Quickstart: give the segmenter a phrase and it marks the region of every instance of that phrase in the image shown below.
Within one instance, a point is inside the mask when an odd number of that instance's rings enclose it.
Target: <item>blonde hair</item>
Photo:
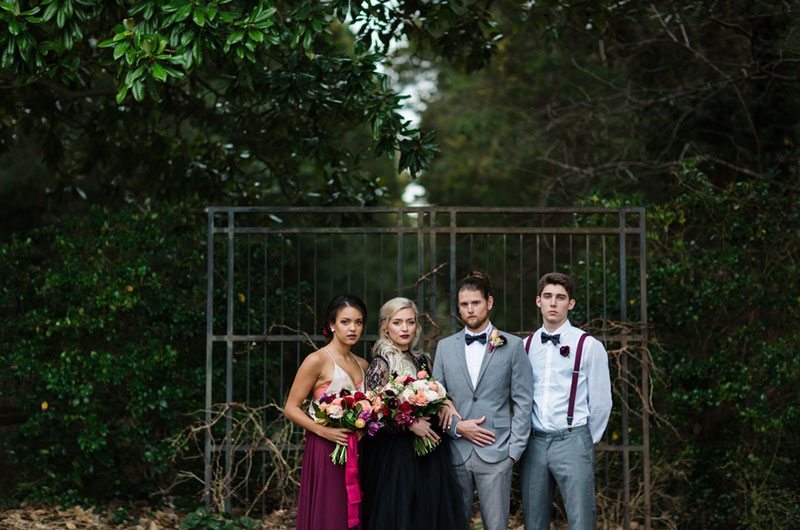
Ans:
[[[422,327],[419,318],[419,312],[414,302],[407,298],[401,297],[395,297],[384,303],[380,310],[379,317],[379,337],[372,349],[372,356],[383,358],[392,370],[394,364],[392,361],[394,357],[401,355],[401,350],[394,344],[390,338],[387,330],[390,319],[394,314],[403,309],[410,308],[414,313],[416,320],[416,330],[409,347],[409,352],[416,363],[423,354],[420,344],[419,345],[422,334]]]

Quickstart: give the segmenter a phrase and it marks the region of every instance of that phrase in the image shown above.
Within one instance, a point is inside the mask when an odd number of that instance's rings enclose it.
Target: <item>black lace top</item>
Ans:
[[[366,390],[374,390],[381,387],[387,383],[389,379],[389,363],[385,358],[376,356],[370,364],[366,374]],[[422,355],[413,361],[418,371],[424,369],[430,371],[431,363],[426,355]]]
[[[376,356],[371,362],[366,373],[366,390],[374,390],[383,386],[388,382],[390,374],[388,361],[382,357]],[[430,370],[431,363],[427,356],[423,355],[413,361],[418,371],[419,369]],[[394,434],[408,431],[407,427],[401,428],[395,425],[388,425],[380,431],[386,434]]]

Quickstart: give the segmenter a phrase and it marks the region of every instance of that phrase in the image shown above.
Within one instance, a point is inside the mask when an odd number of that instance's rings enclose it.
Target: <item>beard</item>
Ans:
[[[478,317],[478,319],[474,321],[474,324],[471,324],[467,319],[462,319],[462,321],[467,328],[471,330],[475,330],[479,329],[484,326],[489,319],[488,315],[482,318]]]

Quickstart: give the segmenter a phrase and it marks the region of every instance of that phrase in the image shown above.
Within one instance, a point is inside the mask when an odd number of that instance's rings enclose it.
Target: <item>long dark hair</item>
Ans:
[[[322,329],[322,335],[331,340],[332,336],[330,325],[335,322],[340,310],[346,307],[352,307],[360,311],[363,319],[364,325],[366,325],[367,315],[366,304],[358,297],[352,294],[336,295],[329,303],[326,309],[324,325]]]
[[[469,271],[466,277],[459,281],[457,288],[457,293],[463,290],[473,290],[480,291],[486,300],[492,295],[491,284],[488,274],[480,270],[474,269]]]

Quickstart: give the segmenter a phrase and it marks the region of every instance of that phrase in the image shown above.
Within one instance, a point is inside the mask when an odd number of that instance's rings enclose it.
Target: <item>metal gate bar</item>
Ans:
[[[459,326],[455,289],[458,278],[470,268],[491,269],[501,309],[494,312],[499,322],[514,322],[520,335],[539,328],[542,319],[532,302],[538,278],[547,270],[566,271],[583,284],[579,323],[589,328],[608,345],[620,346],[616,367],[625,375],[615,383],[616,415],[597,451],[608,455],[599,470],[606,488],[622,481],[623,526],[631,528],[631,454],[641,454],[643,503],[634,516],[643,517],[645,529],[651,526],[649,415],[649,355],[641,355],[639,382],[633,377],[628,347],[647,347],[646,251],[645,210],[641,208],[515,208],[443,207],[312,208],[209,207],[207,232],[206,421],[222,393],[227,404],[241,396],[247,404],[283,401],[292,373],[311,349],[306,339],[322,343],[317,316],[328,295],[335,292],[357,290],[373,307],[392,293],[415,299],[430,333],[428,346],[432,352],[435,341]],[[209,502],[212,455],[222,452],[224,472],[229,475],[237,448],[230,445],[231,417],[225,417],[225,442],[214,444],[206,438],[205,500]],[[368,343],[376,339],[374,309],[360,349],[366,354]],[[641,430],[635,433],[629,420],[631,412],[641,413]],[[391,263],[394,251],[394,278],[383,274],[383,263]],[[613,308],[608,296],[611,289],[618,289],[619,308]],[[635,385],[642,398],[631,402],[629,385]],[[224,374],[214,371],[224,350]],[[627,308],[638,305],[638,314],[631,321]],[[262,452],[260,479],[264,481],[266,460]],[[622,467],[618,472],[612,455],[621,455]],[[619,425],[621,444],[610,435]],[[618,238],[617,253],[609,250],[614,238]],[[231,510],[231,499],[227,497],[224,508]],[[243,497],[250,499],[249,483]],[[618,316],[614,329],[608,326]]]

